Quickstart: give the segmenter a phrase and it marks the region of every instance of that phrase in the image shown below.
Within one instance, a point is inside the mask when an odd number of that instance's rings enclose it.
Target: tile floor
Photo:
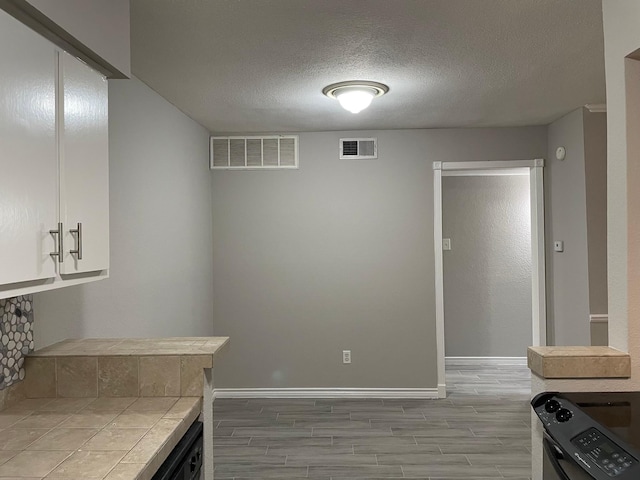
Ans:
[[[502,365],[488,367],[449,365],[447,369],[448,398],[435,400],[399,399],[218,399],[215,403],[215,480],[267,479],[368,480],[410,478],[425,480],[463,479],[470,480],[506,479],[527,480],[531,477],[530,452],[530,376],[527,367]]]

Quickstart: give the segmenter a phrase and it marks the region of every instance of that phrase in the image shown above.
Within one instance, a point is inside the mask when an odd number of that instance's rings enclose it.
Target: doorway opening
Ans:
[[[531,345],[546,345],[546,339],[544,228],[543,159],[517,161],[465,162],[434,162],[434,235],[436,310],[437,357],[438,367],[438,395],[442,398],[446,397],[445,354],[445,311],[443,253],[443,245],[447,249],[453,248],[450,239],[443,240],[443,177],[475,177],[485,175],[526,175],[529,181],[530,235],[530,263],[531,281]]]

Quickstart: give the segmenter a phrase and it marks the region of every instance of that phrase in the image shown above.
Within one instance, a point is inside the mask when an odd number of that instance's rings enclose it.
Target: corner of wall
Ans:
[[[580,107],[548,125],[547,130],[548,149],[545,167],[545,217],[548,339],[550,345],[590,345],[589,317],[589,289],[587,259],[587,225],[585,176],[584,129],[584,108]],[[555,240],[563,241],[565,245],[564,252],[554,252],[553,245]],[[563,160],[556,159],[556,149],[561,146],[565,147],[566,155]]]

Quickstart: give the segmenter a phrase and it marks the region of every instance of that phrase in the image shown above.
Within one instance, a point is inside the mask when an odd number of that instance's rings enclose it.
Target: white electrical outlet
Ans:
[[[451,239],[449,238],[443,238],[442,241],[442,247],[444,251],[450,251],[451,249]]]
[[[349,350],[343,350],[342,354],[343,356],[343,364],[350,364],[351,362],[351,351]]]

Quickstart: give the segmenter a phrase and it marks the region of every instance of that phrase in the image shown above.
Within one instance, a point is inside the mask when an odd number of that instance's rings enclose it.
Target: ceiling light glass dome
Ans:
[[[381,96],[388,92],[389,88],[385,85],[377,82],[361,81],[349,81],[329,85],[323,89],[323,93],[328,97],[337,99],[342,107],[349,112],[356,114],[365,109],[371,104],[373,98]]]

